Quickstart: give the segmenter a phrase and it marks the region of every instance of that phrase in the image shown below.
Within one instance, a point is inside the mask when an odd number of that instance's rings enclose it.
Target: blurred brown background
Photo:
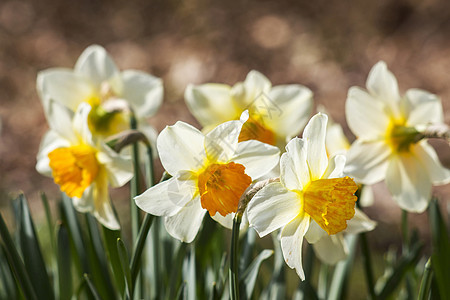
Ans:
[[[105,47],[121,69],[133,68],[143,70],[163,79],[165,90],[164,103],[158,114],[149,121],[159,130],[180,120],[198,125],[186,109],[183,98],[184,87],[189,83],[221,82],[231,84],[244,79],[249,70],[256,69],[266,75],[274,84],[301,83],[313,89],[315,104],[324,104],[334,119],[343,125],[349,138],[354,140],[345,123],[344,105],[348,88],[353,85],[364,86],[370,68],[379,60],[384,60],[397,77],[402,92],[409,88],[422,88],[442,97],[446,124],[450,122],[450,2],[434,0],[370,1],[260,1],[252,0],[232,2],[204,0],[186,1],[163,0],[153,1],[90,1],[11,0],[0,2],[0,114],[2,125],[0,140],[0,206],[3,211],[7,209],[9,194],[23,190],[32,202],[38,203],[38,191],[46,191],[52,200],[58,196],[58,190],[51,180],[40,175],[35,170],[35,160],[41,137],[48,128],[35,89],[35,79],[38,71],[54,67],[72,67],[83,50],[91,44],[99,44]],[[382,224],[398,219],[400,211],[392,202],[382,183],[375,186],[377,202],[368,212]],[[444,142],[434,142],[444,166],[450,167],[450,151]],[[445,203],[450,203],[450,187],[446,186],[435,190]],[[128,205],[128,199],[114,199],[124,205]],[[419,222],[427,220],[421,215]]]

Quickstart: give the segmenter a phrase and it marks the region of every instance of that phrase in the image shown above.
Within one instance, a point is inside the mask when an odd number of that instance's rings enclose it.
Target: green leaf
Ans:
[[[129,266],[129,260],[127,251],[125,245],[121,239],[117,239],[117,247],[119,255],[120,262],[126,282],[128,297],[131,299],[133,299],[132,285],[131,274]]]
[[[431,227],[432,245],[433,253],[431,258],[432,268],[433,268],[441,299],[450,299],[450,286],[448,282],[450,277],[450,242],[449,235],[446,228],[446,225],[442,217],[437,199],[433,197],[429,207],[429,218]]]
[[[253,261],[247,269],[242,275],[240,280],[242,283],[240,286],[240,293],[243,299],[250,299],[253,293],[258,273],[262,262],[271,256],[275,252],[272,250],[268,250],[266,249],[261,252]]]
[[[193,300],[197,299],[196,293],[197,277],[196,279],[195,253],[195,249],[193,245],[194,244],[191,244],[190,253],[185,258],[183,265],[183,278],[186,283],[185,298],[189,300]]]
[[[73,291],[72,290],[71,263],[71,255],[70,246],[69,235],[66,228],[63,224],[59,224],[57,231],[57,258],[59,281],[59,299],[63,300],[67,299],[71,299]]]
[[[416,264],[420,258],[420,254],[423,247],[423,245],[419,242],[411,246],[407,254],[401,256],[396,265],[393,271],[387,279],[379,294],[377,298],[380,299],[387,299],[396,289],[401,282],[404,277],[406,273],[410,268],[414,268]]]
[[[125,276],[122,269],[119,255],[117,245],[117,240],[121,238],[121,231],[111,230],[106,227],[102,226],[105,246],[107,255],[108,255],[108,260],[112,269],[115,281],[116,286],[118,291],[122,294],[125,292]]]
[[[45,212],[46,218],[47,227],[51,245],[54,250],[56,245],[55,246],[54,228],[51,212],[48,200],[45,194],[45,193],[42,192],[41,195],[41,200],[43,204]]]
[[[346,238],[347,244],[348,242],[349,253],[346,259],[338,263],[335,268],[328,296],[328,300],[335,300],[344,299],[344,298],[348,284],[348,279],[352,269],[354,262],[357,240],[358,242],[358,235],[347,235]]]
[[[28,205],[24,195],[20,194],[17,200],[19,204],[20,217],[19,221],[20,243],[25,267],[30,277],[33,278],[32,282],[36,295],[39,299],[55,299],[53,291],[46,268],[46,267],[39,244],[33,221],[32,221]]]
[[[273,232],[272,237],[274,248],[274,267],[272,277],[268,285],[261,295],[261,299],[282,299],[286,298],[285,293],[286,295],[286,286],[284,273],[285,263],[280,243],[278,239],[278,234]]]
[[[66,225],[69,236],[75,250],[74,257],[76,258],[75,260],[80,276],[84,273],[90,273],[90,270],[86,250],[87,248],[85,244],[84,239],[82,232],[81,227],[78,220],[75,209],[73,208],[72,199],[68,197],[65,193],[62,193],[61,212],[62,221]]]
[[[90,292],[94,298],[96,300],[100,300],[102,299],[99,294],[95,287],[95,286],[91,280],[88,274],[84,274],[84,281],[85,281]]]
[[[97,290],[102,298],[111,299],[116,298],[116,294],[113,284],[112,286],[105,250],[102,243],[101,238],[96,219],[89,213],[86,213],[85,216],[89,235],[88,236],[89,240],[87,242],[88,258],[89,264],[91,271],[91,278],[95,285]]]
[[[4,244],[4,248],[7,259],[13,271],[23,293],[27,299],[38,299],[32,285],[28,274],[17,250],[13,242],[3,218],[0,212],[0,235],[2,238]]]
[[[131,264],[131,278],[133,283],[135,282],[140,270],[142,253],[144,248],[146,239],[152,223],[154,218],[155,217],[149,214],[146,214],[145,218],[140,228],[135,247],[132,255]],[[131,288],[134,289],[134,287]]]
[[[0,250],[0,299],[14,299],[18,298],[16,295],[16,285],[14,280],[14,276],[7,262],[5,250],[3,245],[1,245]]]
[[[432,280],[432,273],[431,258],[429,258],[425,265],[424,270],[422,281],[420,287],[419,293],[418,300],[424,300],[428,299]]]

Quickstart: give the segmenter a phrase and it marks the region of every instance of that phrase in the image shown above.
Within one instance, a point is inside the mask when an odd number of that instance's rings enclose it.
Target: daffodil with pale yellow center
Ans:
[[[347,153],[348,162],[345,170],[348,174],[352,174],[359,182],[366,184],[373,184],[384,179],[388,188],[394,199],[402,209],[412,212],[423,212],[427,207],[431,197],[432,185],[442,185],[450,182],[450,171],[442,166],[433,148],[424,140],[420,140],[419,136],[421,131],[434,124],[442,124],[443,120],[442,106],[439,98],[435,95],[419,89],[409,89],[402,98],[399,93],[397,81],[384,62],[378,62],[370,72],[366,83],[367,91],[357,87],[350,88],[346,104],[346,116],[348,125],[357,138]]]
[[[255,195],[248,205],[248,217],[250,226],[254,227],[261,237],[281,228],[281,246],[284,258],[289,267],[294,268],[301,279],[304,279],[301,254],[303,236],[309,241],[315,242],[319,240],[325,235],[334,235],[347,229],[347,221],[353,218],[355,214],[355,202],[357,198],[354,194],[358,188],[351,178],[342,175],[346,157],[340,155],[328,160],[325,145],[325,139],[327,120],[327,116],[320,113],[312,118],[305,128],[302,139],[294,138],[286,145],[286,152],[282,156],[280,162],[280,182],[269,183]]]

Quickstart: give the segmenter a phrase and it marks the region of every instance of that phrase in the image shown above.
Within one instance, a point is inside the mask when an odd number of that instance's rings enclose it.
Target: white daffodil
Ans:
[[[328,117],[325,144],[328,157],[332,157],[339,154],[346,155],[351,145],[348,140],[344,133],[342,126],[340,124],[333,121],[332,118]],[[362,207],[366,207],[372,205],[374,201],[373,192],[371,186],[362,186],[357,183],[360,188],[359,203]],[[321,112],[329,115],[326,110],[324,106],[319,106],[318,109]],[[351,174],[345,174],[353,178],[354,176]]]
[[[184,242],[191,242],[195,237],[201,225],[204,215],[208,211],[211,217],[226,227],[230,227],[232,218],[237,209],[240,197],[253,181],[269,172],[277,163],[279,159],[279,152],[278,148],[253,140],[238,143],[238,138],[243,122],[239,120],[223,123],[205,135],[195,128],[183,122],[178,122],[174,125],[166,127],[159,135],[157,141],[157,147],[162,164],[166,171],[174,177],[156,185],[135,198],[136,205],[148,213],[165,217],[165,227],[172,236]]]
[[[244,110],[249,110],[249,118],[243,127],[238,141],[244,141],[253,139],[283,148],[289,139],[299,134],[307,122],[312,110],[312,91],[303,86],[296,84],[275,86],[263,75],[256,71],[251,71],[247,76],[244,82],[239,82],[232,87],[228,85],[211,83],[195,86],[191,85],[187,87],[185,94],[186,103],[191,112],[205,129],[206,132],[225,121],[238,120]]]
[[[133,176],[131,160],[118,154],[102,143],[96,144],[93,139],[89,129],[87,120],[91,107],[86,103],[79,105],[78,110],[75,114],[67,108],[58,103],[52,101],[49,103],[53,118],[49,119],[50,129],[43,138],[37,158],[36,168],[40,173],[54,178],[55,182],[66,195],[72,198],[75,208],[81,212],[90,212],[105,226],[113,230],[121,228],[111,205],[108,188],[108,183],[113,187],[120,187],[129,181]]]
[[[347,220],[354,218],[357,185],[350,177],[341,178],[345,162],[345,156],[337,155],[328,161],[325,145],[325,139],[327,119],[326,115],[319,113],[312,118],[305,128],[302,139],[295,138],[288,143],[286,147],[287,152],[282,155],[280,162],[280,182],[270,183],[258,192],[249,203],[247,212],[250,226],[254,227],[261,237],[282,227],[281,236],[281,246],[284,258],[289,267],[294,268],[299,276],[303,281],[304,275],[302,264],[301,253],[303,237],[313,243],[318,241],[325,235],[335,235],[347,228]]]
[[[367,91],[357,87],[350,88],[346,104],[346,111],[347,123],[357,138],[347,153],[348,162],[345,173],[351,174],[359,181],[365,184],[372,184],[384,179],[388,188],[394,199],[402,209],[412,212],[422,212],[427,208],[431,195],[432,184],[439,185],[450,182],[450,171],[442,166],[433,148],[424,140],[417,142],[417,138],[424,129],[431,124],[439,124],[443,122],[443,113],[440,99],[436,96],[425,91],[417,89],[409,89],[402,98],[399,94],[397,81],[384,62],[379,62],[371,69],[366,83]]]
[[[162,102],[163,90],[161,79],[137,70],[127,70],[120,72],[115,64],[104,48],[96,44],[87,48],[81,55],[75,65],[74,69],[57,68],[49,69],[39,72],[37,79],[37,90],[43,102],[45,112],[48,119],[52,118],[50,107],[50,100],[58,102],[75,112],[80,104],[85,102],[91,105],[92,109],[88,119],[91,131],[94,135],[103,136],[110,136],[130,127],[130,109],[133,111],[138,122],[138,128],[153,142],[156,138],[156,131],[143,120],[155,114]]]

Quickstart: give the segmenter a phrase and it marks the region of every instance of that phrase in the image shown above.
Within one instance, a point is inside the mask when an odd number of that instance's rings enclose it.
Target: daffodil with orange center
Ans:
[[[165,227],[172,236],[184,242],[191,242],[196,236],[206,212],[214,219],[226,227],[230,228],[232,219],[237,210],[239,199],[252,182],[268,173],[279,161],[279,152],[278,148],[254,140],[242,142],[237,142],[244,120],[223,123],[205,135],[195,128],[183,122],[178,122],[174,125],[166,127],[160,134],[157,140],[158,151],[162,164],[167,172],[174,177],[154,186],[135,198],[136,205],[148,213],[165,217]]]
[[[250,116],[243,127],[238,141],[256,140],[283,148],[289,139],[299,134],[308,120],[312,110],[312,92],[307,87],[297,84],[273,86],[269,80],[262,74],[256,71],[250,71],[243,82],[239,82],[232,86],[224,84],[209,83],[201,85],[191,85],[186,88],[185,97],[188,108],[207,132],[219,124],[228,121],[238,119],[243,111],[248,110]]]
[[[37,158],[37,169],[40,173],[53,177],[54,181],[67,196],[71,198],[76,209],[82,212],[90,212],[105,226],[114,230],[121,228],[115,216],[109,197],[108,186],[118,187],[123,185],[131,179],[133,172],[130,158],[119,155],[103,143],[94,141],[88,125],[88,116],[91,110],[91,106],[85,103],[80,105],[75,115],[67,108],[56,102],[50,102],[53,118],[50,123],[51,129],[43,138]]]
[[[346,157],[340,155],[328,160],[325,145],[325,140],[327,116],[319,113],[312,118],[305,128],[302,139],[296,137],[288,143],[280,161],[280,181],[268,184],[255,195],[248,205],[248,217],[250,226],[254,227],[261,237],[281,228],[281,246],[284,258],[289,267],[294,268],[301,279],[304,280],[301,253],[303,237],[313,243],[319,240],[324,235],[334,235],[347,229],[347,221],[354,217],[357,185],[351,178],[342,175]]]
[[[350,148],[347,154],[348,161],[345,172],[351,174],[360,182],[368,185],[373,184],[384,179],[388,188],[397,204],[403,209],[412,212],[422,212],[426,209],[431,198],[432,186],[450,183],[450,171],[442,166],[435,151],[426,141],[419,138],[421,132],[431,125],[438,125],[443,123],[443,111],[441,101],[437,96],[425,91],[417,89],[409,89],[404,96],[400,96],[397,81],[384,62],[378,62],[370,72],[366,83],[367,91],[355,86],[349,89],[346,105],[346,111],[347,123],[357,138]]]

